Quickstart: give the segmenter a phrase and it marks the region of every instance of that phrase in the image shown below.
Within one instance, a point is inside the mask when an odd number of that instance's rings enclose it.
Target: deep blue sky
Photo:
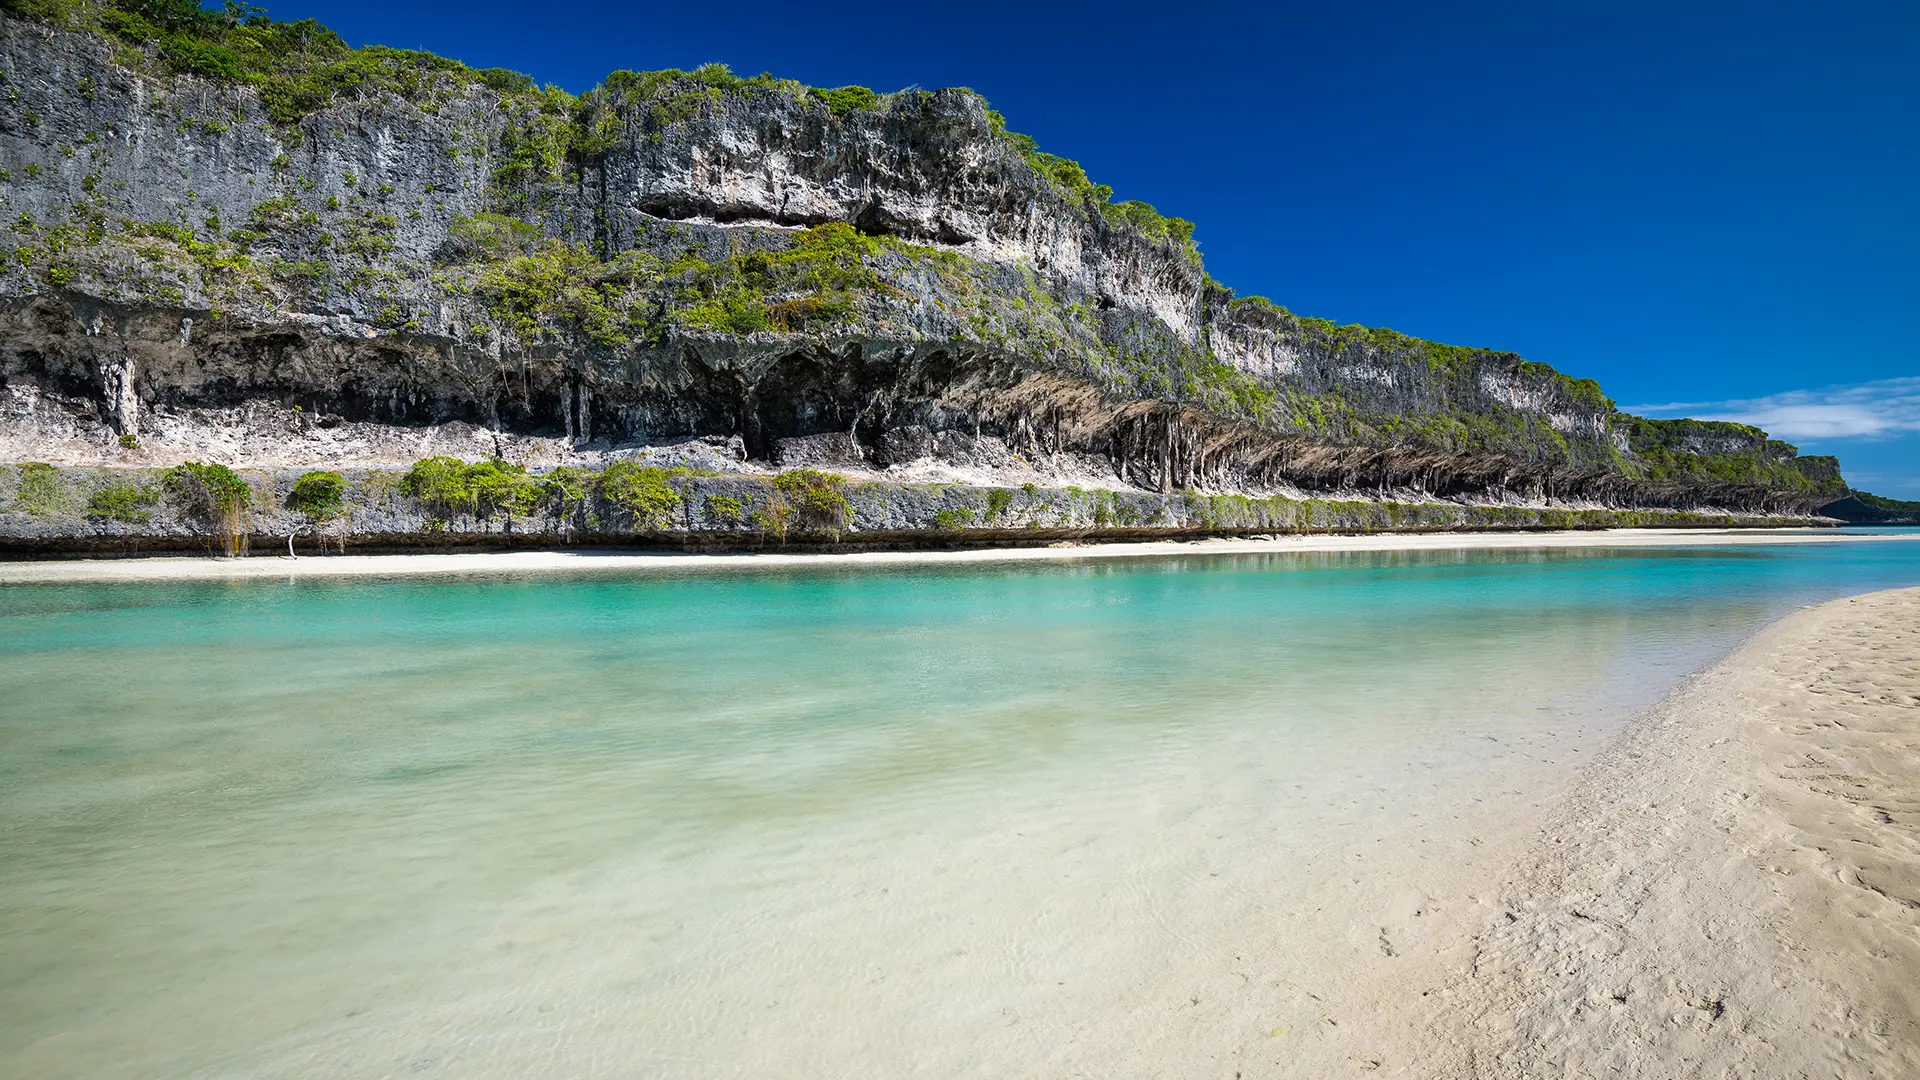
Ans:
[[[973,86],[1046,149],[1079,160],[1096,181],[1194,222],[1210,273],[1242,293],[1261,293],[1299,313],[1382,326],[1453,343],[1503,348],[1601,382],[1624,407],[1685,403],[1689,414],[1753,417],[1812,452],[1839,453],[1855,484],[1886,494],[1920,499],[1920,10],[1920,3],[1753,5],[1675,13],[1675,5],[1363,6],[1080,5],[754,2],[649,4],[411,3],[288,0],[269,6],[276,18],[316,17],[353,42],[424,48],[480,66],[508,66],[578,93],[615,68],[691,67],[710,60],[826,86]]]

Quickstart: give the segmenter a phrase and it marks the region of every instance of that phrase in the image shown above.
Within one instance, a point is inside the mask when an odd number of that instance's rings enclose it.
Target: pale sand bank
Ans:
[[[1399,1056],[1407,1075],[1498,1077],[1920,1077],[1920,588],[1848,598],[1798,613],[1773,626],[1635,721],[1569,792],[1507,882],[1498,913],[1475,940],[1470,963],[1428,999],[1433,1027]]]
[[[1892,539],[1920,541],[1920,533],[1886,536],[1817,530],[1766,530],[1621,529],[1573,532],[1308,535],[1218,540],[1097,543],[939,551],[690,554],[605,551],[539,551],[442,554],[304,556],[295,560],[265,552],[243,560],[173,557],[0,562],[0,583],[308,577],[351,577],[474,573],[497,574],[594,571],[667,572],[866,565],[891,566],[1046,561],[1134,557],[1339,552],[1518,549],[1838,543]]]

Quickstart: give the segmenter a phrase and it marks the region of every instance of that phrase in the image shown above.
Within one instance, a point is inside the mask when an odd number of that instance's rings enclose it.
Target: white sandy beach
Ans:
[[[1498,1077],[1909,1077],[1920,1075],[1920,772],[1920,588],[1843,599],[1795,614],[1769,628],[1634,723],[1580,779],[1509,876],[1496,914],[1476,937],[1466,966],[1436,995],[1432,1030],[1402,1053],[1407,1075]]]
[[[1041,547],[1003,547],[959,550],[802,553],[781,552],[708,554],[642,553],[603,550],[377,555],[310,555],[292,559],[263,552],[244,559],[169,557],[0,561],[0,583],[382,576],[448,574],[502,574],[587,571],[672,572],[859,565],[888,566],[991,563],[1144,557],[1332,552],[1594,548],[1677,546],[1825,544],[1894,539],[1920,541],[1920,532],[1887,536],[1816,529],[1778,530],[1615,529],[1594,531],[1301,535],[1213,540],[1055,544]]]

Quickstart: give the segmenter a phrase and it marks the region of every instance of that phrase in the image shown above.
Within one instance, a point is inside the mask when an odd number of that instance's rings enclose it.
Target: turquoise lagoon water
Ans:
[[[1480,838],[1515,835],[1625,718],[1773,617],[1840,594],[1920,583],[1920,542],[1783,547],[1225,556],[911,570],[6,587],[0,597],[0,1076],[526,1076],[1155,1075],[1169,1061],[1222,1060],[1311,1018],[1297,1012],[1399,952],[1388,939],[1445,907],[1464,919],[1494,865]]]

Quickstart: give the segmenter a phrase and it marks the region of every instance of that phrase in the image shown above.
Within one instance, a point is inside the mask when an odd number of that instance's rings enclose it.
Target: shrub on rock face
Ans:
[[[851,506],[843,491],[845,477],[810,469],[794,469],[777,475],[772,482],[784,513],[780,522],[782,535],[790,528],[805,532],[838,534],[846,529],[851,519]]]
[[[828,89],[815,88],[811,91],[812,95],[825,103],[836,117],[845,115],[856,110],[872,108],[881,102],[882,96],[866,86],[848,85],[843,87]]]
[[[485,519],[501,513],[510,519],[531,513],[539,505],[543,492],[542,485],[527,474],[525,467],[497,460],[469,463],[450,457],[433,457],[416,461],[402,480],[402,490],[415,499],[443,524],[452,518],[466,516]]]
[[[331,471],[313,471],[302,475],[294,484],[286,500],[288,508],[316,522],[326,521],[339,517],[344,511],[344,497],[348,483],[340,473]]]
[[[163,482],[168,491],[182,494],[212,511],[223,513],[230,510],[250,508],[252,497],[252,486],[226,465],[188,462],[168,470]]]
[[[163,479],[164,490],[181,500],[186,511],[209,528],[222,553],[228,556],[243,555],[248,545],[247,513],[252,501],[252,489],[250,484],[225,465],[188,462],[168,470]]]
[[[665,470],[655,467],[645,467],[631,461],[618,461],[608,466],[595,483],[595,493],[605,503],[627,517],[634,526],[644,529],[662,530],[672,528],[674,517],[681,504],[681,497],[669,481]]]
[[[401,481],[401,489],[437,517],[446,519],[474,512],[472,494],[464,479],[467,463],[452,457],[430,457],[415,462]]]
[[[91,516],[105,521],[129,524],[142,524],[151,520],[149,511],[158,501],[160,492],[150,487],[139,488],[123,485],[111,485],[95,491],[89,499],[88,511]]]
[[[10,509],[42,518],[53,517],[65,507],[65,495],[57,468],[45,463],[27,463],[19,466],[18,485]]]
[[[339,472],[316,470],[302,475],[295,483],[287,496],[286,504],[289,509],[303,516],[319,531],[319,527],[330,521],[342,519],[346,513],[344,498],[347,488],[347,481]],[[346,540],[346,528],[344,522],[335,534],[339,548],[344,551]],[[293,540],[298,528],[289,531],[287,540],[289,557],[293,555]]]
[[[528,473],[524,466],[508,464],[497,459],[470,465],[466,471],[466,481],[472,493],[473,502],[480,517],[490,518],[497,514],[506,516],[509,520],[530,514],[537,508],[541,493],[540,486]]]
[[[717,495],[708,495],[704,501],[704,512],[709,523],[724,525],[736,525],[745,519],[745,502],[739,498]]]

